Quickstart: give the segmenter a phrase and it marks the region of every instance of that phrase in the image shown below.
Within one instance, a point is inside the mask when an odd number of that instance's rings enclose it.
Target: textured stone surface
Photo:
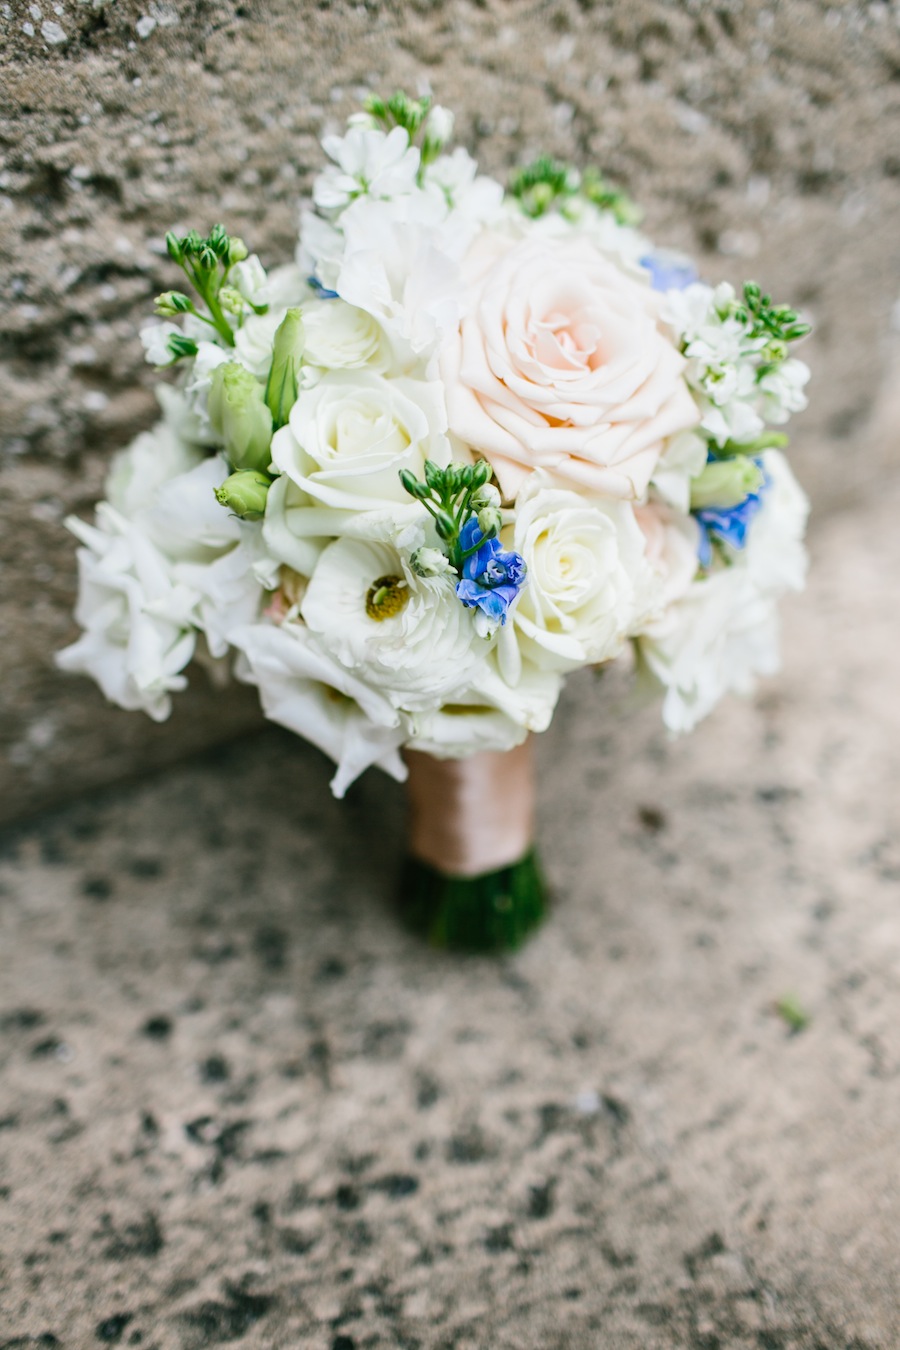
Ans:
[[[261,1350],[396,1350],[893,1350],[900,1342],[900,1195],[897,1158],[900,1064],[898,650],[890,627],[900,555],[898,481],[875,510],[833,519],[818,535],[812,592],[790,609],[787,672],[753,704],[729,703],[689,740],[668,744],[652,711],[623,716],[615,683],[573,680],[554,726],[540,741],[541,849],[558,904],[544,930],[514,959],[466,961],[427,952],[398,928],[388,904],[402,846],[401,792],[371,772],[340,806],[327,796],[328,765],[308,747],[274,730],[126,790],[96,794],[5,836],[0,871],[0,979],[0,1264],[6,1345],[54,1345],[73,1350],[103,1342],[181,1350],[232,1343]],[[774,1006],[793,995],[810,1019],[793,1035]]]
[[[287,0],[114,0],[3,0],[0,105],[0,295],[0,416],[6,466],[0,504],[0,682],[8,693],[0,718],[0,798],[5,816],[36,808],[66,790],[179,755],[182,749],[252,724],[252,700],[215,703],[199,678],[191,707],[165,729],[106,710],[91,686],[54,675],[49,654],[73,634],[74,551],[59,522],[68,511],[88,512],[112,452],[153,417],[150,374],[135,334],[154,294],[174,280],[159,245],[166,228],[224,220],[272,263],[291,255],[298,198],[321,162],[317,137],[341,120],[361,91],[430,83],[439,99],[459,110],[459,138],[498,174],[542,149],[604,167],[647,206],[647,227],[659,241],[701,254],[711,275],[754,276],[807,308],[818,325],[806,352],[815,369],[812,410],[798,423],[797,464],[819,505],[870,490],[885,457],[896,457],[896,436],[873,437],[868,414],[889,362],[889,318],[900,288],[899,32],[897,4],[762,3],[668,4],[662,0],[451,3],[298,5]]]

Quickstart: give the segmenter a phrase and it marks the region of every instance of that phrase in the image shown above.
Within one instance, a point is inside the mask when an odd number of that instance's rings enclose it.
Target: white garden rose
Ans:
[[[545,475],[534,474],[517,498],[513,548],[524,558],[529,575],[512,615],[522,652],[539,667],[563,671],[612,659],[621,649],[638,616],[640,588],[646,585],[645,539],[630,504],[593,498],[549,484]]]
[[[312,301],[303,306],[304,345],[303,362],[327,370],[367,368],[372,371],[382,373],[388,369],[391,359],[390,350],[381,327],[371,315],[338,299]]]
[[[315,744],[339,766],[331,784],[334,795],[341,798],[350,784],[370,765],[376,764],[401,782],[407,774],[398,750],[407,735],[406,727],[388,701],[329,657],[301,624],[287,623],[280,626],[256,623],[234,631],[232,640],[246,658],[247,665],[237,667],[240,677],[258,686],[265,716]]]
[[[441,387],[438,383],[401,378],[391,380],[367,371],[336,371],[327,373],[315,387],[302,391],[290,414],[289,429],[278,431],[271,444],[274,465],[320,504],[342,511],[360,511],[394,505],[405,507],[412,503],[397,477],[401,469],[409,469],[421,480],[426,457],[445,467],[451,459]]]
[[[383,693],[395,707],[411,711],[426,710],[449,701],[471,685],[476,671],[483,662],[489,645],[476,635],[471,613],[458,601],[452,579],[418,577],[393,545],[364,539],[342,538],[329,545],[319,557],[301,606],[301,615],[321,647],[358,678]]]
[[[180,673],[191,658],[196,640],[190,619],[195,593],[173,581],[169,563],[132,521],[128,520],[103,501],[97,508],[98,529],[70,516],[65,524],[85,546],[78,550],[79,595],[74,616],[85,631],[75,643],[56,654],[59,668],[92,676],[110,701],[127,710],[144,710],[153,720],[162,721],[171,713],[170,693],[186,688],[187,679]]]
[[[464,314],[459,330],[444,347],[441,359],[451,431],[492,463],[505,495],[513,498],[530,472],[542,467],[564,484],[591,493],[631,499],[642,497],[668,438],[698,422],[698,410],[684,380],[685,361],[659,323],[659,297],[644,283],[626,275],[583,235],[531,237],[519,242],[496,230],[479,237],[462,266]]]
[[[263,532],[268,549],[273,556],[303,576],[310,576],[322,550],[339,531],[335,512],[323,507],[286,475],[276,478],[268,492]]]

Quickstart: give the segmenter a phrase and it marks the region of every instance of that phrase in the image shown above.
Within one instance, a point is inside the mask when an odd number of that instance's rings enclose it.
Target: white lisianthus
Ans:
[[[750,525],[745,548],[736,555],[735,565],[746,569],[760,589],[777,598],[790,590],[800,591],[804,588],[808,558],[803,541],[809,510],[809,501],[797,482],[784,455],[777,450],[768,450],[761,456],[767,481],[762,497],[762,507]]]
[[[281,309],[272,309],[262,315],[249,314],[235,334],[234,354],[230,359],[237,360],[254,375],[261,379],[267,377],[272,362],[273,350],[276,332],[285,316],[285,311]]]
[[[226,656],[234,630],[259,618],[265,595],[259,576],[259,560],[255,545],[260,526],[245,523],[240,529],[243,536],[235,546],[210,562],[178,562],[172,568],[173,578],[191,589],[196,597],[192,614],[193,622],[205,635],[210,654],[216,658]],[[275,578],[265,578],[273,583]]]
[[[411,503],[398,478],[400,469],[408,469],[421,479],[427,457],[443,467],[450,462],[451,453],[446,434],[446,415],[439,383],[404,378],[388,379],[367,371],[336,371],[325,374],[315,386],[301,392],[290,414],[289,430],[279,430],[272,442],[272,463],[319,503],[342,511],[362,511],[394,504],[406,507]]]
[[[127,518],[133,518],[152,503],[158,490],[169,480],[193,469],[201,459],[201,452],[196,447],[188,445],[180,438],[166,418],[146,432],[139,434],[129,446],[114,456],[104,487],[106,499],[119,514]]]
[[[725,693],[751,694],[758,677],[772,675],[779,669],[778,626],[775,602],[758,590],[746,570],[733,568],[709,576],[695,583],[684,597],[644,633],[637,644],[640,659],[666,690],[663,706],[663,722],[673,732],[687,732],[705,718]]]
[[[233,547],[240,540],[240,522],[216,501],[214,493],[229,474],[227,462],[218,454],[204,459],[187,472],[168,479],[159,486],[153,498],[136,517],[139,526],[162,552],[172,560],[208,562]]]
[[[233,359],[233,355],[213,342],[204,340],[198,343],[198,350],[191,366],[184,388],[184,393],[189,409],[196,419],[199,432],[204,440],[211,443],[216,441],[209,418],[207,402],[214,370],[220,365]]]
[[[470,686],[487,653],[488,644],[476,636],[471,614],[458,600],[452,581],[444,577],[420,578],[391,544],[343,537],[327,547],[318,560],[301,607],[302,616],[321,647],[366,684],[381,691],[395,707],[411,711],[426,711],[453,699]]]
[[[517,497],[514,548],[524,558],[529,573],[513,615],[523,653],[539,667],[563,671],[611,659],[619,653],[637,618],[637,584],[647,565],[644,557],[645,539],[629,503],[594,498],[550,485],[543,474],[534,474]]]
[[[318,207],[326,212],[338,213],[352,201],[363,195],[386,200],[401,197],[415,189],[420,157],[418,149],[410,146],[408,132],[397,126],[388,133],[355,126],[344,137],[328,136],[323,138],[322,145],[325,152],[335,163],[316,178],[313,189],[313,200]]]
[[[304,362],[326,370],[367,368],[381,374],[388,369],[391,359],[390,350],[381,327],[371,315],[338,299],[313,301],[303,307],[304,342]]]
[[[110,701],[127,710],[144,710],[153,720],[162,721],[171,714],[170,693],[185,688],[188,680],[180,673],[191,658],[196,638],[189,619],[195,598],[193,592],[173,581],[168,562],[136,526],[104,502],[97,507],[98,529],[70,516],[65,524],[85,546],[78,551],[80,585],[75,617],[84,630],[79,640],[56,655],[59,668],[92,676]]]
[[[407,775],[398,751],[407,736],[406,727],[388,701],[331,659],[302,625],[288,623],[278,626],[257,623],[234,631],[232,640],[246,658],[247,665],[238,669],[240,677],[258,686],[265,716],[315,744],[339,766],[331,784],[335,797],[342,797],[350,784],[370,765],[376,764],[401,782]]]

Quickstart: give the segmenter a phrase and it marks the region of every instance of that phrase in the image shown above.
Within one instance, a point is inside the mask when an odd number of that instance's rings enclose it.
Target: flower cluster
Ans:
[[[804,405],[805,366],[787,354],[807,326],[748,282],[742,293],[698,283],[689,260],[654,247],[639,231],[632,203],[604,179],[545,158],[517,173],[507,193],[450,140],[454,120],[445,109],[401,95],[369,101],[343,134],[322,140],[328,161],[304,210],[295,262],[270,271],[222,226],[167,239],[168,253],[189,286],[157,297],[158,320],[142,333],[149,362],[177,373],[158,388],[163,418],[115,459],[94,525],[68,521],[80,541],[79,640],[58,656],[63,668],[90,674],[117,704],[164,719],[192,658],[257,686],[265,714],[315,743],[338,763],[332,788],[339,795],[370,764],[403,778],[404,746],[447,757],[510,747],[549,724],[566,672],[615,660],[628,646],[665,692],[662,716],[672,730],[689,729],[727,690],[745,690],[777,664],[776,603],[784,591],[803,586],[806,503],[782,453],[786,438],[773,430]]]

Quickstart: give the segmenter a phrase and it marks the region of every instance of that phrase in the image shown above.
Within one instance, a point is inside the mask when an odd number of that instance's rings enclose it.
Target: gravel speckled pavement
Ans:
[[[312,750],[274,730],[150,779],[84,799],[5,835],[0,874],[0,1345],[198,1350],[204,1346],[490,1350],[894,1350],[900,1343],[900,657],[897,626],[900,484],[869,509],[818,524],[810,591],[786,608],[786,671],[751,703],[731,701],[691,738],[669,744],[654,709],[623,713],[617,681],[577,677],[539,748],[542,853],[558,904],[545,928],[519,955],[499,961],[433,954],[400,929],[389,904],[402,846],[402,791],[373,772],[339,805],[327,794],[328,765]]]

